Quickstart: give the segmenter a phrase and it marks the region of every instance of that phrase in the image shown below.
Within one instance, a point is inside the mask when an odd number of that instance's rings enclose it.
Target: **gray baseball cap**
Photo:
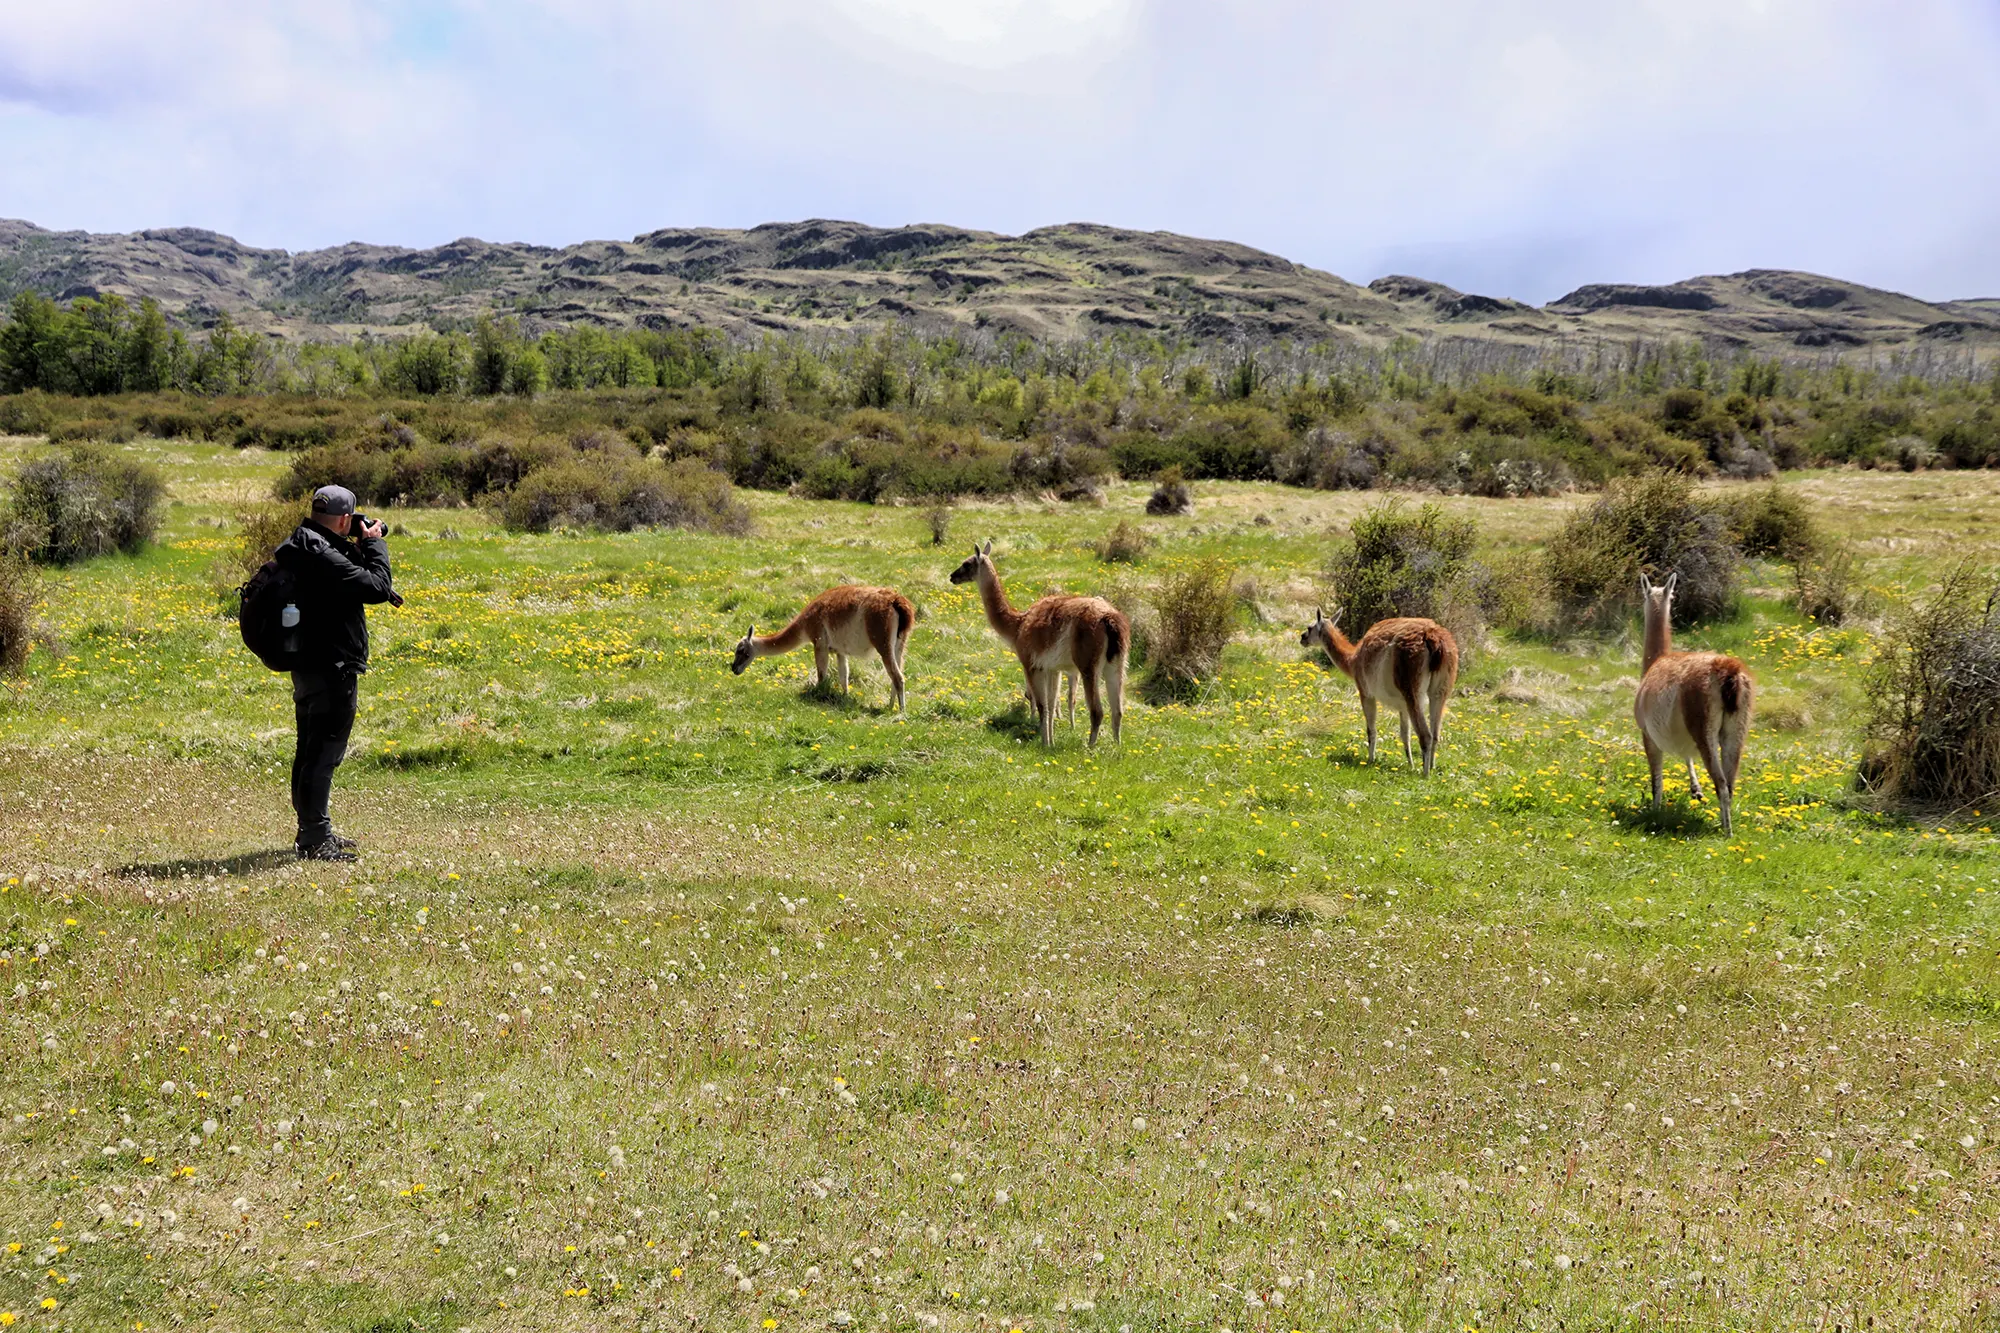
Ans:
[[[312,495],[311,511],[316,514],[335,516],[348,515],[356,512],[357,502],[355,494],[347,488],[337,485],[329,485],[318,488]]]

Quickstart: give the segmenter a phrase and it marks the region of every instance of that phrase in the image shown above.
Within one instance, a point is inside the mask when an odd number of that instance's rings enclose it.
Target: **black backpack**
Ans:
[[[299,611],[298,584],[292,573],[271,558],[239,590],[239,625],[244,644],[273,672],[291,672],[303,666],[302,631],[295,613],[291,627],[284,624],[286,607]]]

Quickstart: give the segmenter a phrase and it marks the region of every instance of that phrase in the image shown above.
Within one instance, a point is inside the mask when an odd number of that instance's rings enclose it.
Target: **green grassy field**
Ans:
[[[1209,484],[1192,518],[1139,519],[1143,489],[1114,486],[1104,507],[968,504],[938,549],[920,512],[751,495],[758,535],[509,536],[476,510],[396,512],[392,555],[408,606],[372,615],[377,654],[334,814],[365,846],[359,866],[304,866],[289,859],[290,698],[218,614],[216,563],[234,543],[233,505],[264,492],[281,459],[214,447],[141,444],[175,483],[160,546],[53,576],[46,615],[58,645],[0,693],[0,1302],[19,1327],[1259,1329],[1991,1328],[1996,1324],[1996,859],[1985,816],[1921,824],[1874,814],[1851,795],[1869,630],[1811,631],[1782,604],[1783,568],[1754,566],[1745,618],[1687,639],[1742,654],[1761,683],[1732,840],[1675,778],[1664,818],[1644,815],[1645,767],[1629,714],[1638,640],[1489,644],[1467,664],[1429,783],[1392,757],[1368,764],[1353,688],[1297,648],[1330,546],[1371,497]],[[946,573],[988,535],[1013,597],[1145,583],[1177,560],[1221,555],[1255,584],[1220,680],[1189,706],[1128,705],[1123,746],[1036,745],[1013,659]],[[1842,473],[1789,479],[1864,552],[1870,580],[1894,598],[2000,543],[2000,475]],[[891,582],[918,602],[907,717],[888,712],[880,667],[864,663],[849,699],[810,690],[809,652],[727,671],[745,623],[771,630],[811,593],[840,581]],[[1533,543],[1573,501],[1451,501],[1503,552]],[[1098,565],[1088,544],[1123,517],[1159,538],[1138,567]]]

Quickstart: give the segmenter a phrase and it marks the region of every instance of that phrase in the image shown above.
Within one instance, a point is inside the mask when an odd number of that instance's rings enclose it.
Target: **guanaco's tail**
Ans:
[[[1107,616],[1103,623],[1105,635],[1107,660],[1116,660],[1123,656],[1125,650],[1124,637],[1117,619]]]
[[[1733,714],[1741,710],[1747,701],[1752,688],[1748,677],[1740,668],[1723,673],[1719,682],[1719,692],[1724,712]]]

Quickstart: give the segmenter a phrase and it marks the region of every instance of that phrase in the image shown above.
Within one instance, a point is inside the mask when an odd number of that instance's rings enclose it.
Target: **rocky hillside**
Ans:
[[[743,335],[763,330],[848,329],[899,319],[938,331],[969,328],[1060,338],[1127,332],[1204,340],[1384,341],[1404,334],[1539,344],[1555,338],[1695,337],[1771,353],[1970,343],[2000,347],[2000,299],[1933,303],[1805,273],[1761,270],[1659,286],[1593,283],[1543,307],[1456,290],[1421,278],[1390,275],[1364,287],[1243,245],[1085,224],[1043,228],[1014,237],[942,226],[876,227],[818,220],[741,229],[677,229],[556,248],[465,239],[424,251],[359,243],[299,253],[251,248],[214,232],[182,227],[120,235],[49,231],[23,222],[0,221],[0,299],[27,288],[61,299],[109,292],[157,299],[173,319],[200,328],[225,311],[241,325],[294,339],[400,333],[414,326],[461,327],[486,311],[517,316],[529,330],[566,325],[718,326]]]

